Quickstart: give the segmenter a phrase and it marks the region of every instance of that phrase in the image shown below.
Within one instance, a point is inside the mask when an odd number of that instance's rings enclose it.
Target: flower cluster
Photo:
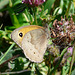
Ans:
[[[61,16],[61,21],[55,20],[53,24],[53,28],[50,28],[51,32],[51,37],[55,39],[52,40],[56,45],[64,47],[65,45],[65,47],[71,43],[71,40],[72,42],[75,38],[75,25],[71,16],[70,21],[65,18],[64,20]]]
[[[54,46],[49,46],[49,51],[50,51],[50,54],[53,54],[53,56],[56,56],[56,57],[53,62],[54,62],[54,65],[56,65],[58,60],[59,61],[60,60],[60,57],[58,56],[58,54],[61,54],[64,48],[65,49],[67,46],[69,46],[66,53],[64,55],[61,63],[60,63],[60,67],[64,65],[68,61],[67,59],[72,56],[72,53],[73,53],[73,47],[71,43],[72,43],[72,41],[74,41],[75,38],[75,24],[74,24],[73,18],[71,17],[70,20],[66,19],[66,16],[65,19],[63,17],[61,17],[61,20],[59,21],[57,19],[56,20],[54,20],[54,22],[53,22],[53,27],[50,28],[50,34],[51,34],[52,41]],[[57,54],[56,54],[57,53]],[[57,55],[57,56],[56,55]]]
[[[22,0],[22,3],[28,4],[32,6],[37,6],[42,4],[47,0]]]

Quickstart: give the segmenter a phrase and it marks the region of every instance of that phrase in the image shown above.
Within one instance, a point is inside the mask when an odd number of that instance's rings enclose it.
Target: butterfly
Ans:
[[[35,25],[29,25],[27,26],[23,26],[14,30],[11,34],[11,38],[23,51],[25,55],[31,62],[35,62],[39,63],[43,61],[43,57],[47,47],[48,43],[48,36],[47,32],[46,32],[44,27],[39,26]]]

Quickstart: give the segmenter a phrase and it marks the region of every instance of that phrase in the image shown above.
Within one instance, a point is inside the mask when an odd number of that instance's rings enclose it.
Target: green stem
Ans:
[[[9,6],[12,7],[12,0],[9,0]]]
[[[61,58],[63,56],[68,48],[68,45],[62,52],[60,56]]]
[[[36,14],[37,16],[37,8],[35,7],[33,8],[34,12],[34,21],[37,26],[37,19]]]
[[[71,61],[69,73],[69,75],[71,75],[71,72],[74,61],[75,55],[75,41],[74,43],[74,47],[72,56]]]
[[[35,71],[35,63],[32,63],[32,66],[31,75],[34,75]]]
[[[68,15],[70,8],[72,1],[73,0],[70,0],[68,7],[68,8],[65,14],[67,19]]]
[[[52,65],[49,65],[48,70],[48,74],[46,75],[50,75],[50,74],[51,70],[50,72],[51,68],[50,70],[51,66]]]
[[[1,62],[5,57],[7,54],[12,48],[15,44],[14,42],[9,48],[2,58],[0,60],[0,65],[1,63]]]

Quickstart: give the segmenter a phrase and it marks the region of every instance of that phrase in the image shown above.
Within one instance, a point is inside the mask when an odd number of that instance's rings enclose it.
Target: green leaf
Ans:
[[[13,6],[18,5],[16,4],[22,3],[22,0],[9,0],[12,2]]]
[[[9,10],[10,15],[13,25],[17,28],[21,26],[17,17],[14,12],[10,7]]]
[[[48,14],[48,9],[47,9],[43,12],[42,12],[40,17],[46,16],[47,12]]]
[[[0,0],[0,9],[1,9],[10,2],[8,1],[10,0]]]
[[[1,64],[8,59],[9,59],[9,57],[13,56],[9,54],[13,54],[12,53],[12,51],[10,51],[11,49],[15,44],[16,43],[13,43],[6,52],[5,54],[0,57],[0,64]],[[10,52],[11,53],[9,53],[9,52]]]
[[[71,75],[75,75],[75,69],[73,70]]]
[[[45,75],[47,75],[48,69],[48,68],[45,63],[45,62],[40,63],[42,64],[37,64],[38,68],[37,69],[39,70],[40,74]]]
[[[0,63],[1,64],[6,61],[12,57],[13,50],[9,51],[2,61]],[[1,55],[0,58],[1,59],[4,55]]]
[[[48,13],[50,13],[51,8],[53,4],[55,1],[56,0],[47,0],[47,1],[45,5],[45,10],[48,9]]]

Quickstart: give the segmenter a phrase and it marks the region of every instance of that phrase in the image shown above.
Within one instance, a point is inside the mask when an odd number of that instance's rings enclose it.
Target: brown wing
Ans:
[[[47,36],[46,32],[42,29],[35,29],[37,30],[33,30],[27,33],[24,37],[22,41],[22,48],[26,57],[33,62],[39,62],[43,61],[43,56],[46,50],[48,42]]]

